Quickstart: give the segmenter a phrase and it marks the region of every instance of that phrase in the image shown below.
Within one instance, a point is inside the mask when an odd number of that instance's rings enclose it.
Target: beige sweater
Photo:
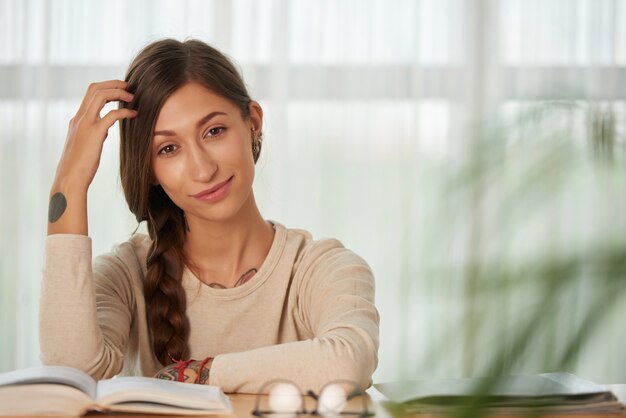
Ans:
[[[286,228],[276,222],[276,233],[267,258],[252,279],[238,288],[214,289],[202,283],[186,268],[183,274],[183,284],[187,297],[187,313],[191,328],[189,342],[192,359],[215,357],[210,374],[210,384],[219,386],[226,392],[253,393],[259,391],[264,382],[274,378],[292,379],[304,390],[318,390],[327,382],[336,379],[351,379],[368,388],[371,384],[371,377],[378,363],[377,354],[379,343],[379,316],[374,304],[374,277],[365,261],[333,239],[314,241],[307,231]],[[127,242],[114,246],[110,252],[92,259],[91,238],[83,235],[60,234],[47,236],[40,308],[40,338],[42,363],[75,367],[85,371],[97,379],[109,378],[118,374],[152,376],[162,368],[152,352],[146,317],[142,283],[146,272],[146,255],[151,241],[145,234],[135,234]]]

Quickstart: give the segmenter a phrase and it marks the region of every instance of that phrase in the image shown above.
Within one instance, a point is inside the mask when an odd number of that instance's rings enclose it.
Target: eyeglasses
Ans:
[[[375,415],[367,410],[367,398],[365,393],[356,383],[346,380],[340,380],[332,381],[323,386],[318,395],[309,389],[305,395],[294,382],[282,379],[275,379],[264,384],[256,397],[255,408],[252,414],[258,417],[271,418],[283,418],[309,414],[314,415],[321,415],[327,417],[352,416],[362,418]],[[305,396],[310,396],[316,401],[315,408],[307,411],[305,404]]]

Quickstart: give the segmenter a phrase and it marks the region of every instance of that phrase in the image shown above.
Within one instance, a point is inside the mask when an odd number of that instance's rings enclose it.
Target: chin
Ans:
[[[228,222],[234,220],[245,210],[248,200],[244,198],[231,195],[222,201],[210,207],[201,208],[198,216],[208,221],[215,222]]]

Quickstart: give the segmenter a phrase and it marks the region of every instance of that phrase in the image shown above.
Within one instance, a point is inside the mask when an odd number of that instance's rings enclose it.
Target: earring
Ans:
[[[262,133],[259,134],[258,138],[256,138],[256,132],[254,128],[251,129],[252,133],[252,150],[254,162],[256,163],[259,157],[261,148],[262,137]]]

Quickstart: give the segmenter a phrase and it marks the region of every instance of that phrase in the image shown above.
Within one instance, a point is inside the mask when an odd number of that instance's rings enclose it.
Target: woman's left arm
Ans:
[[[243,352],[222,354],[215,358],[210,371],[209,384],[220,386],[226,392],[257,393],[268,380],[278,378],[288,379],[297,383],[303,391],[312,390],[316,391],[329,381],[341,379],[352,380],[364,389],[372,385],[371,377],[378,364],[379,330],[379,314],[374,305],[375,287],[372,271],[363,259],[343,247],[338,241],[329,240],[316,246],[302,259],[292,285],[298,289],[298,303],[297,314],[304,325],[315,336],[311,339],[264,347]]]

